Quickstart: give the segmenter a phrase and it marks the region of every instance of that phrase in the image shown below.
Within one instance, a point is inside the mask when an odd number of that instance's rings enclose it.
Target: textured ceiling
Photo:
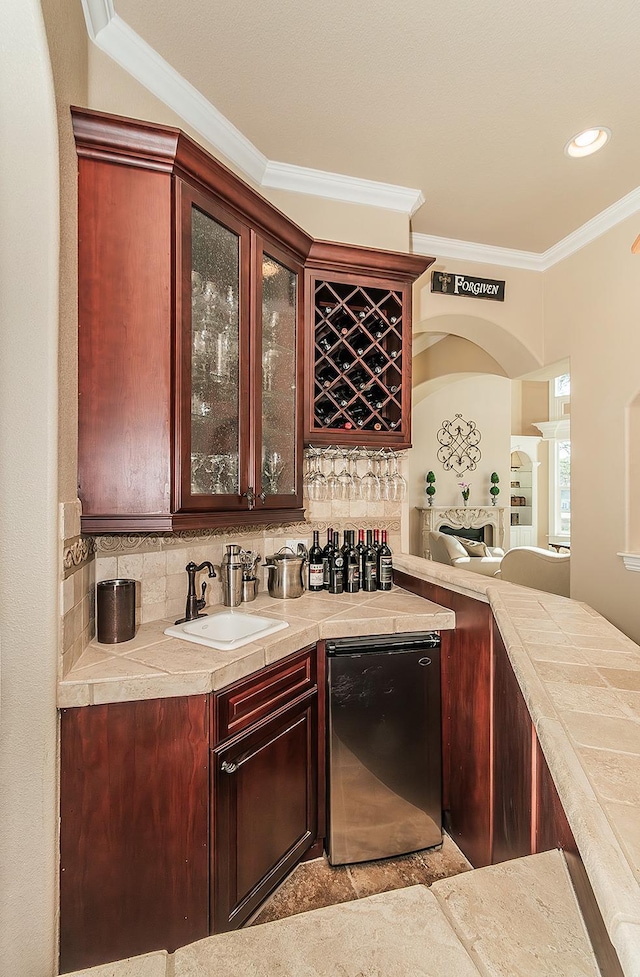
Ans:
[[[640,184],[640,133],[637,80],[640,39],[640,4],[633,0],[538,0],[456,0],[448,5],[427,0],[400,0],[394,5],[374,0],[246,0],[239,4],[209,0],[115,0],[116,12],[214,105],[270,159],[421,189],[427,201],[412,219],[413,231],[525,250],[543,251]],[[610,126],[614,137],[600,154],[580,160],[566,158],[563,144],[579,130],[598,124]]]

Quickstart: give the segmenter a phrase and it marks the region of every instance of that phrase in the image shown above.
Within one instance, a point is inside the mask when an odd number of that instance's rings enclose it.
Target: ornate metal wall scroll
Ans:
[[[446,471],[452,471],[460,476],[466,471],[474,471],[482,455],[478,445],[481,439],[481,434],[478,430],[474,421],[465,421],[461,414],[456,414],[453,420],[444,420],[437,436],[438,441],[441,446],[438,450],[437,457]]]

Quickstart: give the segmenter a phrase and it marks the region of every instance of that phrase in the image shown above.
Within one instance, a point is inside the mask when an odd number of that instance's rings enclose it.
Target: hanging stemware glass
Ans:
[[[389,457],[390,472],[389,476],[388,497],[391,500],[400,502],[406,500],[407,490],[407,484],[406,480],[400,472],[398,468],[398,454],[392,451]]]
[[[363,500],[369,502],[376,502],[380,500],[380,484],[379,479],[374,470],[374,452],[368,451],[365,454],[368,461],[368,466],[361,482],[361,492]]]

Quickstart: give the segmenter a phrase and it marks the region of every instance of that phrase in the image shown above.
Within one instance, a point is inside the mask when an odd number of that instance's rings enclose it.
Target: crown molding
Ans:
[[[412,216],[425,201],[421,190],[390,184],[274,161],[268,161],[262,181],[262,186],[315,195],[332,199],[381,207]]]
[[[537,271],[544,270],[542,264],[542,255],[536,253],[515,250],[414,232],[411,236],[411,244],[413,252],[428,255],[436,255],[440,258],[446,258],[471,261]]]
[[[589,244],[622,221],[640,211],[640,187],[638,187],[542,253],[528,252],[412,232],[411,238],[412,250],[417,253],[431,255],[435,254],[440,258],[465,260],[535,271],[545,271]]]
[[[584,247],[627,218],[632,216],[640,210],[640,187],[638,187],[595,216],[542,254],[544,271]]]
[[[116,14],[111,0],[81,0],[89,37],[104,52],[182,118],[258,186],[309,194],[336,200],[368,205],[412,215],[425,201],[420,190],[297,166],[270,160],[199,92]]]
[[[625,569],[631,571],[640,571],[640,554],[636,553],[622,552],[618,552],[617,555],[622,558]]]
[[[138,35],[115,12],[112,0],[81,0],[89,38],[105,53],[182,118],[257,185],[383,208],[412,216],[426,200],[421,190],[347,176],[270,160],[196,89]],[[544,252],[538,253],[505,248],[417,233],[411,235],[412,249],[415,253],[537,271],[544,271],[582,248],[621,221],[640,210],[640,186]]]

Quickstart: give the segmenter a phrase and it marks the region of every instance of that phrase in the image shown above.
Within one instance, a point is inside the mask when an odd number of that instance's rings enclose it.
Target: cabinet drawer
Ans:
[[[317,685],[316,646],[310,646],[303,651],[266,668],[248,679],[244,679],[215,695],[213,739],[216,743],[249,727],[259,720],[295,699]]]

